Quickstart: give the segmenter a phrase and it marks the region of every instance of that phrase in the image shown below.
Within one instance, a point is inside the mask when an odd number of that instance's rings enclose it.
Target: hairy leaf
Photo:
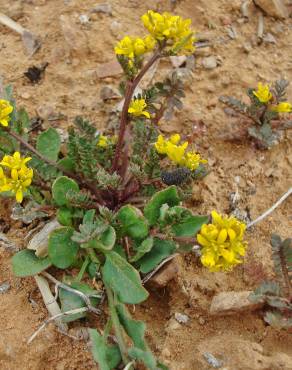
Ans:
[[[37,139],[36,148],[43,156],[52,161],[57,161],[61,145],[61,139],[59,134],[56,129],[52,128],[49,128],[48,130],[40,134]]]
[[[12,265],[14,274],[19,277],[33,276],[47,269],[51,265],[51,261],[48,257],[44,258],[40,258],[36,257],[35,252],[31,250],[26,249],[21,251],[20,251],[13,256],[12,261]]]
[[[52,186],[52,195],[55,202],[60,207],[68,205],[68,201],[66,197],[66,194],[70,191],[79,191],[79,187],[77,183],[73,180],[69,178],[66,176],[59,176],[54,182]]]

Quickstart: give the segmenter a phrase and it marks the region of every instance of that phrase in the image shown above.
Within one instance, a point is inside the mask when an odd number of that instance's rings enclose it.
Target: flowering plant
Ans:
[[[62,313],[56,316],[62,319],[63,324],[84,317],[90,312],[103,315],[102,304],[107,296],[109,318],[104,328],[89,329],[93,355],[102,370],[117,368],[121,362],[130,369],[140,362],[150,369],[167,369],[154,356],[145,340],[145,323],[133,319],[125,304],[139,304],[149,296],[142,279],[176,253],[190,251],[197,242],[202,246],[201,263],[211,270],[229,270],[240,262],[247,246],[243,240],[245,225],[234,218],[221,217],[214,210],[211,225],[207,215],[196,215],[182,205],[185,185],[195,179],[208,162],[176,133],[167,138],[160,133],[159,122],[170,100],[174,100],[177,107],[181,107],[180,98],[184,97],[182,83],[175,74],[135,95],[138,84],[152,65],[160,58],[194,51],[194,35],[190,27],[190,21],[167,13],[160,14],[149,10],[142,18],[143,23],[150,34],[142,38],[127,36],[114,47],[116,55],[125,72],[124,101],[117,132],[109,129],[101,134],[85,119],[77,116],[73,127],[68,128],[68,138],[62,145],[67,149],[61,152],[61,138],[57,130],[51,127],[36,137],[31,133],[31,123],[26,113],[17,109],[9,88],[4,99],[0,101],[1,144],[0,148],[3,159],[0,163],[0,191],[3,196],[15,196],[17,202],[24,205],[17,217],[28,223],[38,217],[48,217],[53,214],[56,218],[46,226],[50,233],[44,245],[30,247],[17,253],[12,260],[14,272],[19,277],[32,276],[45,278],[55,282]],[[52,266],[64,272],[63,282],[59,282],[45,271]],[[33,201],[34,213],[28,218],[31,207]]]
[[[248,128],[248,135],[257,143],[259,147],[265,148],[269,148],[276,144],[279,140],[281,131],[292,127],[292,122],[289,118],[289,113],[292,113],[292,104],[286,100],[286,89],[289,83],[285,80],[277,80],[273,86],[265,85],[260,82],[259,81],[257,89],[251,87],[246,91],[250,99],[250,104],[248,105],[232,97],[225,96],[221,96],[220,100],[224,103],[232,107],[236,111],[247,118],[249,123]]]

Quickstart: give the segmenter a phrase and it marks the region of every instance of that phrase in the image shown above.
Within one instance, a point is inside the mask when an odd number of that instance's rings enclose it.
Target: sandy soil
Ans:
[[[247,209],[253,219],[267,209],[291,186],[292,170],[291,134],[285,133],[281,143],[269,151],[259,151],[248,143],[226,143],[221,136],[237,124],[235,118],[225,115],[223,107],[218,101],[218,96],[229,94],[243,98],[245,89],[261,81],[271,82],[282,77],[292,80],[291,48],[292,44],[292,26],[290,20],[280,21],[265,17],[265,30],[275,37],[276,42],[256,45],[257,13],[252,13],[248,22],[243,22],[240,10],[240,0],[148,1],[146,6],[141,1],[130,0],[124,1],[110,0],[113,15],[94,13],[87,24],[80,24],[79,16],[88,13],[98,2],[91,0],[40,0],[8,1],[0,0],[0,9],[42,38],[42,48],[31,59],[25,54],[20,37],[4,27],[0,27],[0,73],[4,83],[13,85],[18,104],[25,107],[32,116],[40,115],[45,118],[54,116],[57,120],[45,120],[44,126],[67,127],[77,114],[87,116],[100,128],[104,128],[111,105],[102,103],[98,93],[104,85],[118,86],[118,77],[98,78],[102,64],[114,60],[113,46],[119,38],[128,33],[133,34],[143,31],[138,18],[147,10],[172,10],[183,16],[191,18],[196,29],[207,34],[213,45],[196,53],[196,65],[188,85],[184,111],[161,127],[168,132],[179,130],[186,135],[197,133],[195,126],[198,119],[204,122],[204,133],[196,137],[195,146],[210,163],[212,172],[201,182],[193,186],[193,209],[197,212],[209,212],[215,208],[222,212],[230,212],[229,196],[238,189],[241,198],[239,205],[243,211]],[[264,324],[260,312],[229,317],[214,318],[209,315],[209,305],[214,294],[222,291],[251,289],[256,283],[254,261],[261,262],[267,275],[271,272],[269,239],[273,231],[284,237],[291,236],[291,197],[270,216],[248,233],[249,251],[244,264],[230,274],[212,273],[199,268],[195,256],[177,258],[179,269],[178,277],[163,290],[152,290],[151,299],[137,308],[134,315],[147,321],[149,343],[157,355],[173,370],[202,370],[212,368],[202,356],[208,351],[222,361],[224,370],[237,370],[292,369],[292,356],[291,335],[283,331],[279,332]],[[12,287],[0,298],[0,370],[50,370],[97,369],[84,341],[77,341],[62,335],[51,325],[28,347],[26,340],[48,316],[33,279],[15,279],[11,273],[10,259],[13,252],[0,247],[0,283],[7,281]],[[10,203],[1,200],[0,215],[0,228],[21,247],[26,230],[24,225],[9,220]],[[49,62],[42,82],[34,85],[22,76],[27,67]],[[202,59],[210,55],[218,56],[221,66],[207,71],[202,65]],[[179,324],[174,318],[175,313],[186,313],[190,319],[186,325]],[[233,40],[228,35],[229,24],[236,28],[237,38]],[[162,61],[162,71],[170,67],[169,61]],[[288,95],[292,100],[292,83],[288,89]],[[90,325],[100,325],[92,317]]]

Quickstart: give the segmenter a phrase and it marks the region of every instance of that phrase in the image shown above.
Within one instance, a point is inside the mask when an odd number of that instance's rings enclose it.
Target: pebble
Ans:
[[[174,259],[169,262],[159,271],[151,278],[150,283],[157,288],[162,288],[164,287],[172,280],[177,276],[179,268],[177,263]]]
[[[90,11],[93,13],[102,13],[110,15],[112,15],[112,8],[110,4],[108,3],[102,3],[97,5]]]
[[[271,33],[268,33],[263,36],[263,41],[267,43],[271,43],[276,44],[277,42],[275,38]]]
[[[79,20],[82,25],[88,24],[89,23],[89,19],[88,15],[84,14],[82,14],[79,16]]]
[[[185,324],[189,321],[189,317],[187,315],[179,313],[175,313],[175,315],[174,315],[176,320],[181,324]]]
[[[105,63],[99,65],[96,71],[97,77],[99,78],[103,78],[120,75],[122,73],[122,69],[118,61],[114,60],[113,61]]]
[[[103,86],[100,91],[100,98],[104,101],[111,99],[113,99],[121,97],[121,96],[118,90],[111,86],[109,85],[105,85],[107,86]]]
[[[243,48],[246,53],[250,53],[252,51],[253,47],[251,43],[250,42],[246,42],[243,44]]]
[[[19,96],[23,99],[27,100],[31,98],[31,95],[27,92],[25,92],[23,93]]]
[[[216,315],[221,316],[230,315],[248,311],[253,311],[262,307],[264,303],[255,303],[251,302],[248,298],[252,292],[250,291],[242,291],[238,292],[232,291],[227,292],[222,292],[214,296],[211,303],[210,312],[211,315]]]
[[[217,66],[217,58],[214,56],[208,56],[210,57],[206,57],[202,59],[202,64],[205,69],[215,69]]]
[[[110,24],[110,29],[112,34],[116,37],[120,37],[122,31],[122,27],[121,23],[115,20]]]
[[[187,58],[187,57],[183,55],[181,56],[170,56],[170,60],[172,64],[175,68],[177,68],[184,64],[186,62]]]
[[[49,105],[40,105],[36,110],[38,117],[39,117],[44,120],[46,120],[52,117],[56,116],[56,115],[55,111],[53,107]]]
[[[0,294],[6,293],[10,288],[11,287],[9,283],[10,282],[3,282],[5,283],[1,283],[0,286]]]
[[[205,352],[203,355],[206,360],[210,366],[211,365],[214,368],[219,368],[223,366],[223,362],[219,360],[214,356],[210,353],[209,352]]]
[[[254,0],[255,4],[259,7],[268,15],[277,18],[281,19],[290,17],[289,16],[289,12],[287,8],[282,0]]]

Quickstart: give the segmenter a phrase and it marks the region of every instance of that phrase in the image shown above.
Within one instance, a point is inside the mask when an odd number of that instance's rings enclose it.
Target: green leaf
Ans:
[[[51,262],[48,257],[44,258],[39,258],[35,256],[35,252],[31,250],[25,249],[15,254],[12,259],[12,265],[14,274],[18,277],[23,277],[35,275],[47,269],[51,264]]]
[[[57,161],[61,145],[61,141],[60,136],[56,129],[52,128],[49,128],[49,129],[39,135],[37,139],[36,148],[40,153],[48,159],[52,161]]]
[[[124,303],[135,304],[139,303],[147,299],[149,294],[142,285],[140,277],[138,271],[133,268],[129,263],[118,254],[112,251],[111,251],[106,254],[106,260],[105,264],[102,269],[103,277],[105,284],[109,286],[118,296],[119,300]]]
[[[139,270],[143,273],[147,273],[151,271],[161,262],[166,258],[171,255],[173,254],[176,249],[176,246],[174,242],[167,240],[161,240],[155,237],[154,241],[154,245],[150,252],[144,255],[138,262],[140,266]]]
[[[143,239],[148,236],[149,230],[147,221],[139,209],[135,207],[130,205],[126,205],[121,208],[117,214],[117,219],[121,222],[122,226],[122,230],[123,234],[128,236],[134,239]]]
[[[75,164],[73,160],[68,157],[65,157],[61,159],[57,162],[64,170],[69,171],[74,171],[75,169]]]
[[[71,179],[66,176],[59,176],[54,182],[52,186],[52,194],[53,198],[57,205],[58,206],[63,207],[61,206],[66,206],[68,203],[66,197],[66,195],[69,190],[78,191],[79,191],[79,187],[77,183],[73,180]]]
[[[51,261],[53,265],[59,268],[64,269],[69,267],[75,262],[79,248],[79,244],[71,240],[72,234],[73,236],[74,229],[70,227],[63,227],[53,231],[50,235],[48,243],[48,253]]]
[[[116,238],[116,234],[115,230],[112,226],[108,226],[108,227],[101,235],[99,241],[100,244],[101,242],[101,248],[104,250],[109,250],[113,248],[115,244]]]
[[[82,298],[75,294],[71,292],[64,289],[60,288],[59,293],[59,297],[60,299],[62,312],[64,312],[84,307],[86,307],[86,304]],[[98,292],[90,287],[90,286],[84,283],[77,282],[73,282],[69,283],[65,281],[66,284],[79,291],[85,294],[90,295],[94,295],[94,294],[98,295]],[[77,320],[81,318],[86,317],[87,312],[81,312],[83,313],[74,314],[67,316],[63,317],[62,320],[64,322],[71,322]],[[94,298],[90,298],[91,305],[95,307],[101,299],[93,297]]]
[[[137,251],[137,253],[132,257],[130,258],[130,262],[135,262],[139,260],[141,258],[148,252],[152,249],[154,241],[153,237],[150,237],[146,239],[138,246]]]
[[[108,345],[104,337],[100,335],[96,329],[89,329],[89,333],[91,342],[91,349],[93,356],[94,360],[98,363],[100,370],[109,370],[116,369],[121,361],[121,357],[119,349],[117,345]]]
[[[66,207],[62,207],[57,210],[57,219],[60,224],[64,226],[72,226],[72,219],[73,215],[71,210],[70,209]]]
[[[172,226],[172,230],[175,235],[175,236],[182,237],[191,237],[195,236],[200,229],[201,229],[202,225],[207,223],[208,221],[208,216],[189,216],[178,223]]]
[[[147,218],[151,226],[152,226],[156,223],[159,218],[160,214],[160,209],[163,204],[168,204],[170,207],[178,205],[180,201],[180,199],[178,195],[177,189],[175,186],[171,186],[163,190],[158,192],[151,198],[149,202],[146,206],[144,210],[145,217]]]
[[[146,326],[144,322],[132,319],[128,311],[124,305],[118,304],[116,307],[119,318],[120,323],[124,328],[128,336],[132,339],[135,348],[131,348],[129,351],[130,356],[141,361],[150,369],[156,370],[156,365],[157,365],[156,361],[145,340],[145,334]],[[136,349],[140,350],[136,353]]]

